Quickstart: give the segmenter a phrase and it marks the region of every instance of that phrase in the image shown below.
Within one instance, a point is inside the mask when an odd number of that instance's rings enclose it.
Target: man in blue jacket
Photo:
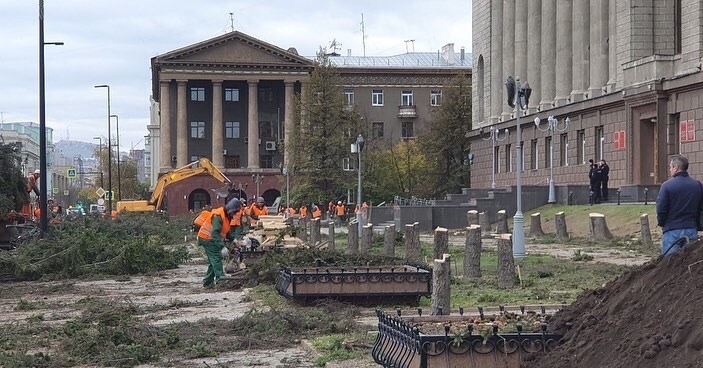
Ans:
[[[676,240],[686,237],[692,240],[697,239],[697,233],[699,213],[703,208],[703,184],[689,176],[687,171],[689,164],[688,159],[683,156],[677,156],[672,159],[669,167],[671,178],[662,184],[656,202],[657,221],[663,232],[661,255],[670,255],[678,252],[685,243]]]

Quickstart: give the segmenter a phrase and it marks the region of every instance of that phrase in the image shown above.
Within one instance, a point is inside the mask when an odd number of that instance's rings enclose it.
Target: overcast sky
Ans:
[[[362,56],[361,13],[364,17],[367,56],[389,56],[412,51],[413,44],[403,41],[414,40],[414,51],[436,51],[448,43],[454,43],[457,53],[463,45],[469,53],[471,49],[471,0],[357,0],[353,1],[323,0],[286,1],[282,0],[250,1],[203,0],[197,1],[172,0],[45,0],[45,42],[62,41],[64,46],[45,45],[46,99],[46,125],[54,129],[54,142],[64,139],[98,142],[92,137],[107,136],[107,93],[105,89],[95,89],[94,85],[109,84],[111,92],[111,113],[119,115],[121,151],[143,147],[149,121],[150,71],[150,58],[231,31],[230,13],[234,14],[234,29],[283,48],[295,47],[302,56],[314,56],[320,46],[328,46],[333,39],[342,44],[340,53],[345,54],[349,48],[355,56]],[[38,121],[38,0],[0,0],[0,112],[3,122]]]

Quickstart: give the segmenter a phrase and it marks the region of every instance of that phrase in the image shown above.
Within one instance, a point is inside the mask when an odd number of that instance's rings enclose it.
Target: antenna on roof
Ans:
[[[406,45],[406,53],[408,53],[408,43],[411,43],[412,45],[413,54],[415,52],[414,48],[414,44],[415,40],[413,39],[409,39],[411,40],[406,40],[404,41]]]
[[[229,13],[230,17],[230,21],[231,31],[234,32],[234,25],[233,21],[234,19],[233,14],[235,13],[231,12]]]
[[[365,41],[368,36],[365,33],[365,27],[364,22],[363,13],[361,13],[361,24],[360,22],[361,27],[362,37],[363,55],[364,57],[366,56],[365,49]]]
[[[329,55],[335,56],[339,56],[339,54],[337,52],[338,49],[341,49],[342,44],[336,41],[336,39],[333,39],[330,44],[330,48],[332,49],[332,53]]]

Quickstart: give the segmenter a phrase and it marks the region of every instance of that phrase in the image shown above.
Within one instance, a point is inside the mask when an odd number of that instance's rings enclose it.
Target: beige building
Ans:
[[[473,54],[474,72],[473,117],[474,137],[471,148],[476,157],[472,169],[472,186],[489,188],[493,172],[499,187],[515,185],[516,146],[523,148],[524,183],[528,185],[547,185],[552,161],[556,186],[588,184],[588,160],[605,158],[610,166],[610,188],[661,184],[668,176],[667,163],[671,155],[684,154],[691,160],[691,173],[703,171],[703,149],[694,136],[703,119],[703,75],[701,68],[703,53],[703,3],[699,0],[597,0],[587,1],[565,0],[473,0]],[[529,108],[521,118],[522,142],[516,142],[514,110],[507,105],[504,83],[509,75],[518,76],[532,88]],[[494,143],[478,129],[490,127],[510,130],[509,140]],[[536,116],[544,122],[552,115],[560,122],[555,130],[543,132],[534,128]],[[571,122],[565,127],[566,117]]]

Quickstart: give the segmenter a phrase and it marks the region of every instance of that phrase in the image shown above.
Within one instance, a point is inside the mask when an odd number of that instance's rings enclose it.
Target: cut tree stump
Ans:
[[[348,228],[348,254],[359,254],[359,238],[357,222],[355,221],[350,221]]]
[[[482,235],[484,235],[488,236],[492,233],[492,229],[491,225],[490,220],[487,213],[485,212],[480,212],[479,215],[479,226],[481,227]]]
[[[434,232],[434,251],[435,259],[440,259],[445,254],[449,254],[448,230],[445,228],[437,227]]]
[[[528,235],[531,237],[542,237],[545,235],[542,229],[541,222],[541,215],[538,211],[537,213],[532,214],[530,218],[531,221],[530,226],[530,230]]]
[[[407,261],[412,262],[422,262],[422,257],[419,236],[419,222],[415,222],[414,224],[405,224],[405,248],[406,253],[405,257]]]
[[[648,218],[648,214],[643,214],[640,216],[641,232],[641,237],[642,245],[646,247],[654,247]]]
[[[433,281],[431,299],[431,315],[446,315],[450,314],[450,281],[451,277],[450,258],[450,254],[443,254],[441,259],[435,259],[433,266]]]
[[[505,234],[510,233],[508,226],[508,222],[507,215],[505,210],[501,210],[497,212],[497,233],[501,234]]]
[[[596,213],[589,213],[590,225],[590,234],[591,240],[599,241],[600,240],[608,240],[614,237],[610,231],[607,225],[606,218],[604,214]]]
[[[570,236],[569,235],[567,229],[567,225],[564,212],[559,212],[555,214],[555,219],[556,235],[557,239],[562,240],[568,240]]]
[[[477,225],[472,225],[466,228],[466,237],[464,261],[463,268],[464,278],[481,278],[480,260],[482,244],[481,243],[481,227]]]
[[[335,235],[335,225],[334,221],[330,221],[328,225],[328,245],[327,249],[331,251],[332,251],[336,250]]]
[[[320,229],[321,226],[319,218],[315,218],[310,221],[310,229],[311,227],[310,236],[310,242],[311,246],[315,246],[319,243],[321,242],[321,238]]]
[[[373,224],[368,224],[363,226],[362,227],[362,233],[360,245],[360,254],[368,254],[372,247],[373,237]]]
[[[515,285],[516,279],[515,266],[513,253],[512,238],[512,234],[501,234],[497,242],[498,272],[498,287],[503,288],[511,288]]]
[[[467,226],[475,225],[479,225],[479,214],[477,210],[470,210],[468,211],[467,212]]]
[[[395,225],[389,225],[384,228],[384,250],[383,254],[388,257],[395,257],[395,240],[396,236]]]

